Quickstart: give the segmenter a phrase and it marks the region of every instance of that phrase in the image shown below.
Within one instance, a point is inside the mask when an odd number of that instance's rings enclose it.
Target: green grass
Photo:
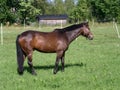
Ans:
[[[93,32],[94,36],[94,40],[92,41],[87,40],[83,37],[80,36],[80,37],[71,44],[67,52],[66,51],[65,62],[65,72],[63,72],[59,71],[56,75],[53,75],[53,69],[55,61],[56,55],[57,54],[48,54],[40,53],[35,51],[33,57],[33,63],[37,73],[37,76],[34,76],[29,73],[28,70],[27,59],[24,64],[25,70],[23,76],[19,76],[17,73],[16,52],[15,42],[16,36],[20,33],[24,31],[24,28],[20,27],[3,27],[4,33],[4,46],[0,45],[0,90],[120,90],[120,39],[118,38],[116,33],[112,26],[112,24],[108,23],[110,24],[95,24],[93,28],[91,28],[92,33]],[[41,27],[40,31],[49,31],[54,30],[52,29],[56,27]],[[28,27],[25,29],[37,29],[37,27]],[[120,31],[120,25],[118,28],[119,28]]]

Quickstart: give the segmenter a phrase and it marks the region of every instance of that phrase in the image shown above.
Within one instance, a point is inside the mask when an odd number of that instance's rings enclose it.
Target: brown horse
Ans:
[[[19,74],[23,74],[23,69],[24,71],[23,67],[24,61],[27,56],[28,60],[28,64],[30,67],[30,71],[31,69],[32,74],[36,74],[36,73],[33,67],[32,58],[33,51],[35,50],[46,53],[57,53],[55,65],[53,73],[56,74],[58,70],[58,66],[60,59],[61,61],[62,67],[62,71],[64,71],[64,59],[65,53],[68,48],[69,44],[79,36],[81,35],[89,39],[90,40],[94,39],[93,38],[93,34],[90,31],[90,29],[88,23],[84,22],[86,23],[77,24],[67,27],[60,29],[55,29],[54,31],[50,32],[43,32],[35,31],[31,30],[27,31],[24,32],[19,35],[18,36],[16,40],[17,55],[18,71]]]

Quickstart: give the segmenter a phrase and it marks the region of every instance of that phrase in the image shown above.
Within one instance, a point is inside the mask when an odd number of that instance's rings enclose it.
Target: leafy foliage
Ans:
[[[74,11],[71,11],[70,17],[72,17],[70,18],[74,20],[75,21],[79,21],[77,22],[82,21],[88,19],[89,15],[89,10],[87,2],[87,0],[79,0],[76,6],[73,10]]]
[[[120,6],[120,1],[118,0],[113,0],[115,1],[109,0],[91,0],[92,14],[95,18],[96,17],[97,20],[107,21],[111,21],[113,18],[119,21],[120,21],[119,16],[120,18],[120,8],[119,10]]]
[[[13,9],[9,9],[11,8],[8,6],[7,0],[2,1],[4,0],[0,0],[0,22],[8,22],[6,21],[14,22],[15,20],[15,16],[12,12],[11,14],[12,10]]]
[[[20,8],[18,12],[19,12],[21,16],[22,22],[22,24],[24,20],[29,19],[29,21],[33,21],[31,20],[35,19],[36,15],[40,14],[40,9],[35,8],[32,4],[31,6],[32,2],[33,1],[25,2],[22,1],[19,3],[20,7]]]
[[[35,21],[35,17],[39,14],[43,15],[44,14],[52,14],[56,15],[57,14],[67,14],[70,22],[77,22],[82,21],[88,19],[90,20],[94,18],[97,21],[101,22],[105,22],[112,21],[114,17],[115,20],[120,22],[120,0],[85,0],[0,0],[0,22],[2,22],[4,23],[8,21],[11,23],[19,21],[20,21],[22,24],[24,20],[33,21]]]

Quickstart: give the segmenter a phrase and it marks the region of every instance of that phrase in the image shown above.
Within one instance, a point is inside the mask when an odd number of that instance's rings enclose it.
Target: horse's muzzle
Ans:
[[[88,35],[88,37],[86,37],[90,40],[94,40],[93,39],[94,36],[92,35]]]

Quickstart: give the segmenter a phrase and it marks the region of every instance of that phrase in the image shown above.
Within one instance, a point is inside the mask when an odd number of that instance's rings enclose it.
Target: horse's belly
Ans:
[[[35,49],[39,51],[49,53],[53,53],[59,51],[61,51],[64,50],[62,51],[66,50],[67,47],[65,43],[65,45],[63,44],[53,43],[49,42],[45,43],[41,42],[40,43],[36,45]]]
[[[54,44],[50,42],[38,41],[40,42],[37,42],[36,46],[35,44],[35,49],[36,49],[42,52],[46,52],[51,53],[49,52],[53,53],[51,52],[56,52],[56,44]]]

